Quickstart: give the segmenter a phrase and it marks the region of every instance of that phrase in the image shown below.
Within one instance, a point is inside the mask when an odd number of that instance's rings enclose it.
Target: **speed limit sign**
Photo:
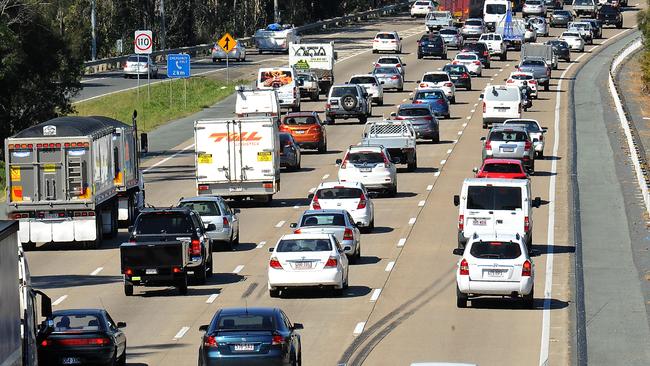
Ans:
[[[152,31],[148,30],[139,30],[135,31],[134,42],[135,54],[151,54],[153,45],[152,35]]]

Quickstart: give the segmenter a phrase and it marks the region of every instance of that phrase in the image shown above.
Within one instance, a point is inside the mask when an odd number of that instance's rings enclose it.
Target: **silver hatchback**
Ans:
[[[482,155],[483,160],[490,158],[519,159],[522,163],[531,175],[534,173],[534,162],[535,152],[532,140],[526,128],[522,126],[496,126],[491,129],[487,137],[482,137],[483,144]]]
[[[388,67],[378,67],[374,69],[372,73],[382,84],[383,81],[383,89],[396,89],[401,92],[404,86],[404,80],[402,75],[398,68],[393,66]]]
[[[361,234],[353,219],[347,210],[341,209],[326,209],[322,210],[306,210],[301,216],[298,222],[290,224],[290,227],[294,229],[294,234],[330,234],[334,235],[344,248],[349,247],[346,253],[351,263],[355,263],[361,256]]]
[[[239,244],[240,237],[239,232],[239,220],[237,214],[240,212],[238,208],[231,209],[222,197],[216,196],[199,196],[201,197],[183,198],[179,201],[178,206],[188,208],[198,213],[205,225],[214,224],[217,229],[206,233],[211,243],[211,249],[216,250],[215,246],[219,244],[223,245],[225,249],[233,250],[235,246]]]

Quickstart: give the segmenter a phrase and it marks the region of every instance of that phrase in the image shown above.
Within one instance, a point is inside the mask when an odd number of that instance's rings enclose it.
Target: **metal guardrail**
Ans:
[[[340,17],[319,21],[314,23],[296,27],[297,32],[303,34],[318,31],[337,26],[354,21],[361,21],[369,18],[385,16],[401,10],[409,5],[408,1],[401,3]],[[214,43],[207,43],[193,46],[182,47],[152,52],[151,56],[157,61],[163,61],[167,54],[185,53],[192,56],[203,55],[207,55],[210,53]],[[84,62],[85,74],[90,74],[120,68],[123,62],[127,59],[129,55],[120,56],[92,61]],[[247,47],[252,47],[254,43],[254,37],[239,38],[237,42],[241,42]]]

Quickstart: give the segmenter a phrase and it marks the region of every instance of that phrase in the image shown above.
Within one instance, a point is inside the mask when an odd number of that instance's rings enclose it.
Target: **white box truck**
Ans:
[[[289,65],[295,68],[298,72],[305,71],[312,71],[318,78],[319,86],[321,93],[327,95],[331,86],[335,84],[334,75],[334,67],[337,56],[334,50],[334,42],[328,43],[305,43],[297,44],[292,42],[289,46]]]

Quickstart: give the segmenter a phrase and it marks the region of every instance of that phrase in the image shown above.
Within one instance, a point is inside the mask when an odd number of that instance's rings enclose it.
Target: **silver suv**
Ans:
[[[334,124],[336,118],[358,118],[360,123],[365,124],[367,120],[372,114],[372,108],[370,96],[364,87],[354,84],[346,84],[332,86],[329,92],[325,110],[327,118],[330,124]]]
[[[483,144],[482,155],[483,160],[490,158],[516,159],[521,160],[524,166],[532,176],[534,172],[534,160],[535,152],[533,143],[525,127],[521,126],[496,126],[491,129],[486,137],[482,137]]]

